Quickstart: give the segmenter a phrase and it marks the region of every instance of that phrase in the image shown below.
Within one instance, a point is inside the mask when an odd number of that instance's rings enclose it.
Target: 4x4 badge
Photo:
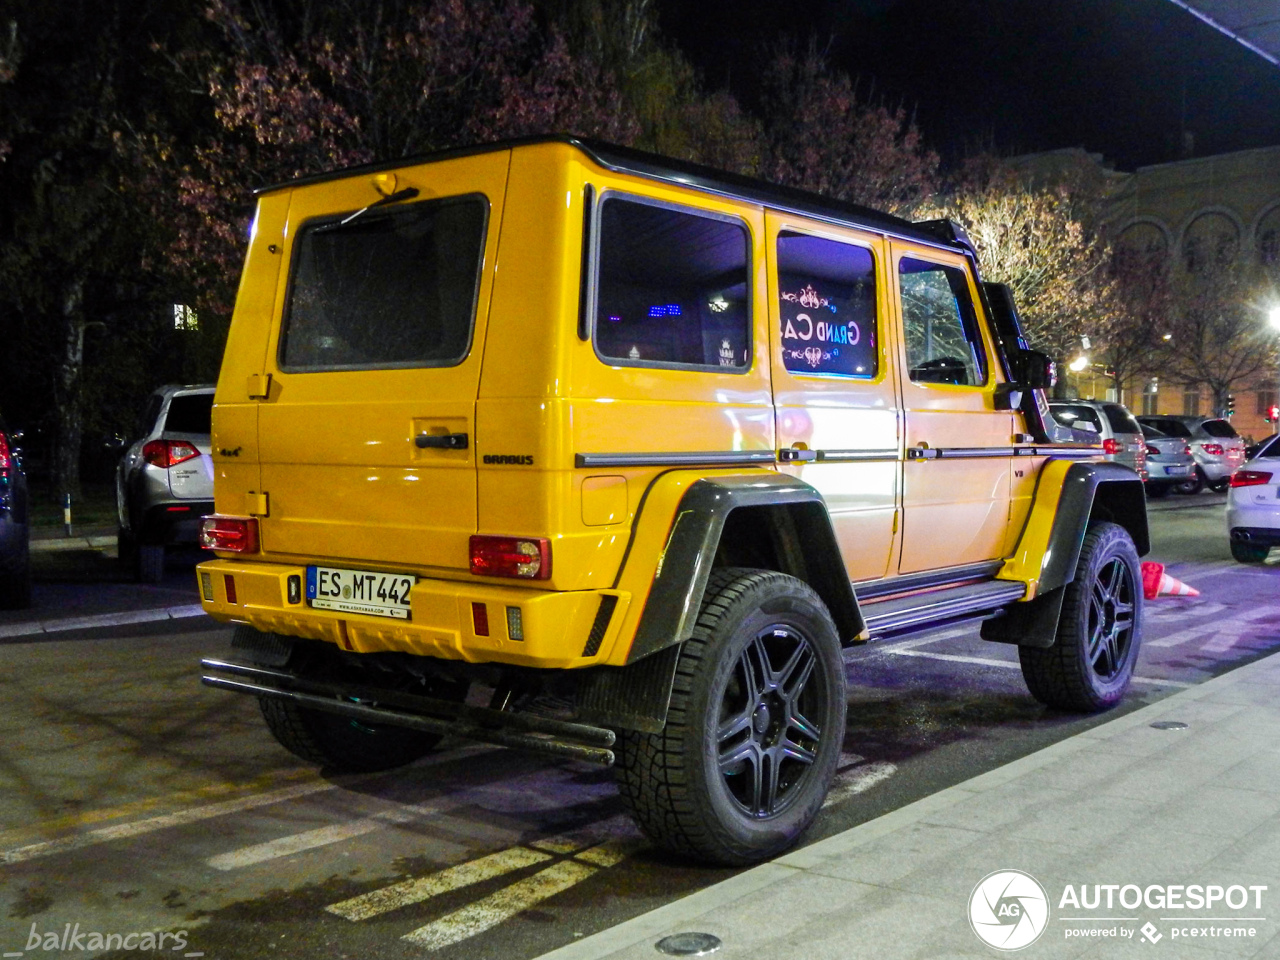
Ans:
[[[219,453],[220,455],[226,457],[238,457],[241,451],[242,447],[237,447],[233,449],[220,448]]]

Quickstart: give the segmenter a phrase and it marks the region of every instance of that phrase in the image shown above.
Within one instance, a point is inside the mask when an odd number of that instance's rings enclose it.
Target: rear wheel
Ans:
[[[410,763],[434,749],[443,736],[389,724],[369,722],[300,706],[290,701],[267,697],[259,697],[260,708],[269,730],[281,745],[301,759],[338,771],[369,772],[391,769]],[[460,703],[465,700],[469,687],[466,683],[425,684],[407,675],[397,691],[421,694]],[[337,658],[336,651],[317,650],[318,661],[313,663],[305,675],[319,679],[337,674],[354,679]],[[348,698],[355,702],[376,704],[376,699]]]
[[[0,563],[0,609],[24,609],[31,604],[31,574],[29,545],[25,543],[16,555],[8,560]]]
[[[1231,541],[1230,547],[1233,558],[1237,561],[1243,563],[1260,563],[1266,560],[1271,549],[1267,546],[1235,541]]]
[[[1203,488],[1205,484],[1204,476],[1199,467],[1196,467],[1192,476],[1176,485],[1174,489],[1180,494],[1189,495],[1193,495],[1199,493]]]
[[[1092,712],[1112,706],[1122,698],[1130,683],[1139,652],[1143,596],[1138,556],[1127,530],[1109,522],[1091,523],[1083,542],[1074,580],[1066,586],[1055,644],[1047,649],[1019,646],[1020,663],[1026,684],[1034,697],[1049,706],[1076,712]]]
[[[1160,499],[1165,497],[1169,494],[1170,490],[1168,485],[1161,483],[1157,484],[1148,482],[1146,486],[1146,492],[1149,499]]]
[[[158,583],[163,580],[165,568],[165,548],[163,544],[138,544],[135,549],[135,565],[136,577],[140,582],[149,583]]]
[[[656,734],[627,731],[620,736],[617,771],[620,791],[645,834],[665,850],[719,864],[744,865],[764,860],[792,846],[821,809],[841,751],[846,705],[844,668],[837,631],[822,600],[802,581],[773,571],[723,568],[712,573],[694,633],[681,649],[665,730]]]

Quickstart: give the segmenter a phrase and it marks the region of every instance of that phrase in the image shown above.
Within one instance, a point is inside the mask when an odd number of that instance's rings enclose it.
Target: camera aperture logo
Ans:
[[[976,885],[970,897],[968,910],[971,926],[977,936],[986,944],[997,949],[1011,951],[1022,949],[1038,940],[1048,926],[1049,904],[1047,893],[1038,881],[1022,871],[1007,869],[990,873]]]

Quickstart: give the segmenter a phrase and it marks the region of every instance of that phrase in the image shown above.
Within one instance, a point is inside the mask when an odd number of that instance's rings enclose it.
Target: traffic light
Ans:
[[[1226,399],[1226,416],[1229,417],[1233,416],[1235,412],[1235,399],[1233,395],[1228,395]]]
[[[1274,423],[1280,421],[1280,405],[1274,404],[1267,408],[1266,421],[1270,423]]]

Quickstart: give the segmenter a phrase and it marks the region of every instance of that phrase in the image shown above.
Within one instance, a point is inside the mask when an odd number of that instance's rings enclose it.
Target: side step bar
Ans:
[[[862,603],[862,611],[871,639],[882,640],[952,623],[997,615],[1005,606],[1022,598],[1026,591],[1025,584],[993,580],[985,582],[917,593],[885,600]]]
[[[557,757],[586,761],[604,766],[613,766],[615,733],[607,728],[527,714],[493,710],[427,697],[372,688],[343,685],[300,677],[282,670],[211,658],[201,659],[201,665],[208,673],[202,676],[202,683],[211,687],[293,702],[301,706],[372,723],[381,723],[444,735],[449,735]]]

